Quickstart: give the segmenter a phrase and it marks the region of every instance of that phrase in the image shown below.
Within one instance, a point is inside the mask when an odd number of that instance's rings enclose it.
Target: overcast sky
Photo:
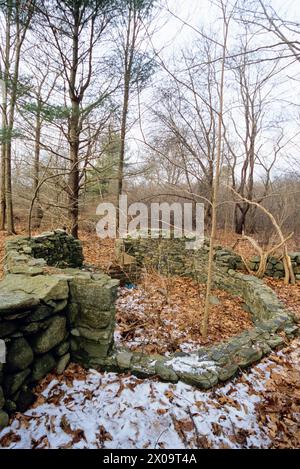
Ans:
[[[162,26],[154,38],[153,43],[157,51],[161,51],[161,55],[167,60],[184,48],[191,44],[196,40],[201,40],[201,37],[191,28],[183,23],[185,22],[196,28],[203,26],[209,35],[210,26],[215,30],[222,30],[218,27],[220,16],[220,11],[217,7],[213,7],[211,0],[162,0],[162,4],[165,5],[165,9],[160,15],[158,23]],[[281,85],[276,87],[276,91],[278,100],[282,99],[282,105],[285,110],[295,116],[295,121],[298,115],[298,107],[288,105],[289,101],[300,105],[300,87],[298,81],[300,69],[298,61],[295,65],[283,71],[277,79]],[[300,23],[300,0],[271,0],[270,4],[282,17],[290,19],[294,21],[298,18]],[[299,120],[298,122],[290,122],[285,131],[287,139],[298,132]],[[238,26],[234,24],[231,29],[230,36],[233,43],[240,32]],[[290,145],[289,152],[296,153],[300,147],[300,140],[298,136],[294,141],[293,149]],[[140,138],[139,130],[136,127],[131,135],[134,138]],[[147,113],[142,124],[147,128]],[[273,35],[268,35],[269,41],[274,41]],[[160,81],[160,76],[156,76],[156,83]],[[174,13],[174,16],[167,11],[169,10]],[[279,105],[274,103],[274,113],[275,107]]]

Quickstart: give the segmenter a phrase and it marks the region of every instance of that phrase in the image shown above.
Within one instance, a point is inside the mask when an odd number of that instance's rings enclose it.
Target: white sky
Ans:
[[[212,2],[208,0],[162,0],[162,4],[166,7],[159,17],[159,23],[163,25],[160,31],[154,36],[153,43],[157,51],[161,51],[161,56],[167,61],[181,49],[191,44],[195,39],[199,40],[200,36],[190,27],[184,24],[184,21],[196,29],[204,25],[208,35],[211,24],[214,29],[217,27],[220,16],[218,8],[212,6]],[[299,62],[281,73],[278,77],[278,82],[283,83],[276,88],[276,99],[278,99],[278,103],[274,105],[274,113],[278,111],[278,106],[282,106],[284,114],[287,111],[294,116],[295,121],[298,117],[298,108],[293,106],[287,105],[287,103],[292,102],[300,106],[300,86],[297,80],[291,79],[300,76],[300,69]],[[294,21],[298,18],[300,23],[300,0],[270,0],[270,4],[282,17],[290,19]],[[290,122],[288,126],[285,130],[287,140],[293,135],[297,134],[300,118],[297,122]],[[300,146],[300,137],[294,139],[293,145],[287,146],[287,153],[292,153],[299,158],[298,154]],[[233,43],[240,31],[236,24],[231,29],[231,40]],[[137,126],[132,131],[130,136],[134,139],[141,139],[141,135]],[[143,119],[143,127],[147,129],[147,115]],[[131,140],[130,144],[131,148],[140,147],[140,145],[135,146]],[[286,168],[289,163],[285,161],[281,166]],[[277,42],[273,36],[269,35],[271,41]],[[174,12],[174,16],[170,15],[167,10]],[[159,83],[160,79],[159,73],[156,79]],[[149,90],[149,97],[151,100],[151,90]],[[176,19],[176,16],[181,19]]]
[[[156,50],[161,52],[163,59],[168,60],[182,48],[186,47],[199,37],[191,28],[183,24],[185,22],[196,28],[203,26],[209,31],[210,24],[215,28],[218,26],[218,9],[212,6],[212,1],[208,0],[160,0],[165,8],[160,14],[157,22],[160,27],[160,29],[154,37],[153,42]],[[300,64],[288,69],[288,71],[283,73],[280,79],[285,82],[277,91],[281,98],[287,102],[291,101],[298,104],[300,109],[300,86],[298,81],[286,77],[296,77],[300,71]],[[294,20],[300,19],[300,0],[270,0],[270,3],[278,13],[284,17]],[[288,135],[295,134],[300,121],[296,122],[298,115],[298,107],[287,106],[285,103],[286,108],[295,115],[294,124],[291,122],[287,131]],[[141,135],[137,124],[131,132],[129,136],[129,144],[132,149],[142,148],[140,144],[134,143],[132,139],[140,139]],[[149,102],[154,102],[153,89],[151,89],[144,94],[143,99]],[[300,146],[300,139],[295,139],[295,146],[294,153],[298,152],[298,144]],[[158,85],[162,75],[158,74],[154,81],[154,85]],[[147,126],[147,112],[143,118],[143,124]],[[233,37],[239,31],[235,28],[231,33]],[[169,15],[168,9],[172,11],[175,16]],[[177,15],[181,20],[175,18]]]

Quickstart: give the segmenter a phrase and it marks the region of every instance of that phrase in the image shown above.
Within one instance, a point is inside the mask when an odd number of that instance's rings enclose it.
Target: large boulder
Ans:
[[[53,301],[67,300],[69,291],[67,279],[57,275],[40,275],[33,277],[22,275],[18,275],[8,274],[0,284],[0,294],[4,295],[5,302],[0,300],[0,313],[4,314],[8,310],[17,308],[23,311],[31,309],[39,304],[39,300],[42,300],[46,304]],[[3,307],[2,303],[8,305]],[[5,301],[5,294],[7,298]]]
[[[77,313],[78,315],[75,321],[81,325],[97,329],[106,328],[109,324],[114,314],[114,304],[117,293],[117,288],[119,284],[119,280],[113,280],[105,274],[98,276],[97,280],[81,277],[75,277],[70,284],[71,303],[77,306]]]
[[[14,371],[19,371],[26,369],[32,362],[34,357],[33,352],[29,344],[26,339],[22,338],[17,338],[19,339],[14,340],[8,349],[7,358],[7,365],[9,370]]]
[[[39,303],[39,301],[37,297],[28,292],[22,291],[18,291],[18,283],[14,277],[13,282],[9,286],[6,284],[6,280],[2,281],[0,285],[0,316],[6,316],[13,315],[34,309],[36,308]],[[23,291],[23,285],[22,288]]]

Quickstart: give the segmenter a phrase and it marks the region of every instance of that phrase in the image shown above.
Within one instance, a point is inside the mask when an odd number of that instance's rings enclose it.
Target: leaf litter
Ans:
[[[156,273],[147,273],[135,288],[120,288],[116,306],[117,326],[115,337],[116,342],[133,350],[148,353],[168,354],[180,351],[185,352],[196,350],[202,345],[208,345],[225,340],[234,335],[254,327],[249,314],[245,309],[243,301],[239,297],[234,297],[225,291],[213,290],[213,304],[211,305],[209,323],[209,333],[207,340],[203,338],[200,331],[206,291],[206,286],[188,278],[174,276],[170,277],[163,276]]]
[[[5,448],[156,448],[193,448],[284,448],[299,447],[300,383],[299,375],[300,341],[297,339],[284,350],[273,354],[254,367],[248,373],[244,372],[233,381],[209,391],[204,392],[182,383],[175,384],[163,383],[154,380],[141,380],[129,375],[120,375],[83,369],[77,365],[70,365],[65,376],[48,375],[35,390],[42,395],[34,406],[23,414],[19,413],[12,418],[10,425],[0,433],[0,447]]]

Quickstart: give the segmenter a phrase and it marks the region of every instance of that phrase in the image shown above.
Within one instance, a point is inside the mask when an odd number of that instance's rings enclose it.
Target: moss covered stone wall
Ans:
[[[76,268],[83,265],[82,248],[80,242],[61,230],[40,235],[33,238],[16,237],[8,241],[6,245],[5,278],[0,282],[0,340],[4,341],[6,351],[5,362],[0,364],[0,428],[7,425],[10,414],[16,411],[23,411],[34,402],[36,397],[33,391],[34,386],[51,371],[61,374],[72,359],[88,366],[93,360],[98,363],[105,359],[113,347],[113,333],[115,325],[115,312],[114,303],[119,282],[102,273],[95,273]],[[68,267],[61,269],[52,267]]]

